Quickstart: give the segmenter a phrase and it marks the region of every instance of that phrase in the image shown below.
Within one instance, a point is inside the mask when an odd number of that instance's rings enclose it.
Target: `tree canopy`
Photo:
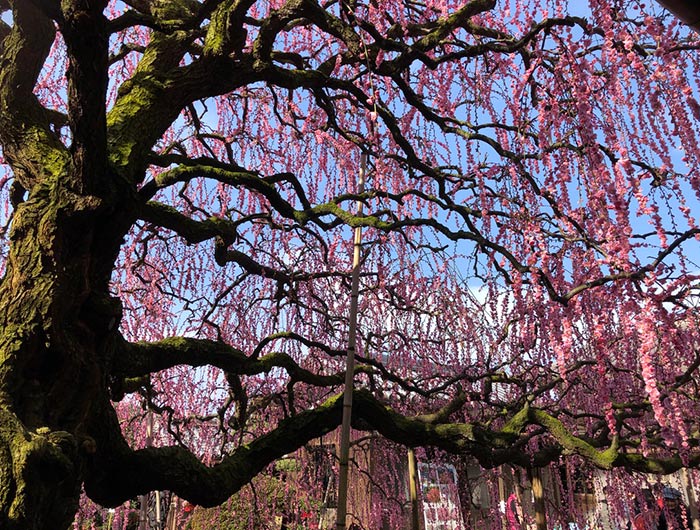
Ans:
[[[537,468],[573,453],[599,467],[663,473],[700,464],[697,207],[700,201],[700,56],[696,37],[656,5],[633,0],[574,2],[559,0],[441,0],[386,2],[368,0],[0,0],[0,137],[4,207],[0,295],[0,527],[30,529],[68,527],[82,488],[93,501],[110,507],[154,489],[169,490],[200,506],[220,504],[276,459],[335,429],[340,423],[350,295],[352,228],[364,228],[353,425],[411,447],[433,447],[474,459],[486,469],[506,463]],[[147,439],[137,420],[147,411],[155,415],[155,433]],[[361,155],[369,160],[368,184],[357,189]]]

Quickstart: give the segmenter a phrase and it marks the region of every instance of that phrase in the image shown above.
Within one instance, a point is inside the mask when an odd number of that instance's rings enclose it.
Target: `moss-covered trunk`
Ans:
[[[93,199],[61,192],[59,186],[47,186],[18,207],[14,218],[7,272],[0,288],[0,528],[31,530],[63,529],[68,527],[76,512],[84,468],[97,447],[91,434],[97,418],[96,407],[106,400],[104,374],[109,361],[109,343],[119,319],[119,306],[108,297],[107,278],[94,253],[104,250],[95,237],[101,221],[101,206]]]
[[[98,427],[98,408],[108,404],[105,380],[111,350],[110,345],[120,318],[119,305],[108,296],[108,281],[121,236],[115,233],[114,209],[109,206],[117,203],[113,186],[108,183],[105,106],[108,35],[103,14],[106,0],[74,0],[35,2],[9,1],[14,20],[0,44],[0,143],[14,176],[14,210],[6,268],[0,288],[0,528],[30,530],[67,529],[76,513],[84,473],[98,445],[92,434]],[[66,117],[72,139],[69,147],[62,142],[49,112],[39,104],[33,90],[59,27],[68,56],[67,80],[68,112]]]

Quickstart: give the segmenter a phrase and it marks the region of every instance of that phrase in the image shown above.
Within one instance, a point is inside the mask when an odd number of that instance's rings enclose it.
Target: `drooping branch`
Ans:
[[[334,386],[342,384],[344,374],[320,375],[303,368],[287,354],[280,352],[273,352],[258,356],[248,356],[243,352],[224,343],[203,339],[180,337],[174,337],[156,342],[125,344],[112,370],[112,375],[122,378],[138,377],[179,365],[186,365],[194,367],[209,365],[218,367],[227,372],[242,375],[248,375],[269,373],[273,368],[284,368],[293,380],[317,386]],[[358,367],[358,372],[367,368]]]
[[[197,37],[196,33],[180,31],[167,35],[155,31],[134,73],[120,88],[118,96],[107,120],[112,163],[129,178],[141,182],[153,146],[186,106],[195,101],[231,91],[259,80],[260,76],[255,73],[249,59],[235,60],[217,55],[206,55],[185,66],[179,66],[185,54],[189,52],[191,41]],[[228,28],[233,32],[237,28]]]
[[[216,9],[212,12],[203,54],[188,66],[178,67],[177,62],[188,50],[188,44],[196,35],[183,31],[178,35],[156,35],[146,50],[134,75],[124,86],[110,115],[110,128],[115,144],[114,155],[121,160],[118,165],[134,163],[136,169],[142,170],[144,152],[140,148],[136,154],[137,139],[126,137],[137,130],[144,146],[151,146],[173,121],[179,111],[192,102],[232,91],[239,87],[262,80],[279,87],[316,89],[325,87],[353,94],[360,105],[366,106],[367,96],[351,82],[330,77],[326,72],[309,68],[290,69],[274,66],[273,45],[278,35],[286,30],[289,23],[303,20],[316,24],[350,49],[351,55],[342,62],[362,62],[365,51],[352,28],[314,2],[288,2],[259,22],[260,28],[249,54],[235,53],[235,60],[229,55],[246,33],[244,12],[252,5],[249,1],[215,3]],[[415,59],[426,60],[429,52],[443,44],[443,38],[452,31],[466,26],[470,18],[493,8],[494,1],[474,0],[452,15],[440,19],[389,69],[393,74],[405,70]],[[412,152],[410,143],[399,141],[405,151]],[[401,137],[398,129],[390,125],[393,136]],[[375,42],[371,47],[380,50]]]
[[[123,443],[118,449],[111,447],[109,456],[99,454],[95,461],[96,468],[86,483],[86,492],[94,500],[108,506],[114,506],[133,496],[149,491],[168,488],[180,496],[199,505],[212,506],[222,503],[278,457],[293,452],[311,440],[334,430],[341,421],[342,395],[336,395],[317,407],[283,420],[268,433],[235,450],[220,463],[207,467],[186,449],[179,447],[149,448],[131,452]],[[594,465],[607,469],[620,466],[631,467],[640,471],[669,473],[681,467],[683,462],[677,457],[661,458],[619,453],[615,442],[603,451],[567,430],[561,423],[545,412],[531,407],[522,410],[500,429],[489,430],[475,423],[447,423],[442,413],[413,417],[405,417],[379,401],[366,391],[359,390],[354,392],[353,427],[362,430],[375,430],[385,437],[406,446],[435,446],[452,453],[473,456],[483,466],[489,468],[508,462],[542,466],[558,458],[562,452],[576,453],[593,460]],[[540,425],[551,435],[555,445],[543,447],[532,459],[520,449],[522,442],[528,439],[527,426]],[[700,457],[696,454],[691,460],[698,461]]]
[[[336,397],[328,401],[318,408],[300,413],[292,418],[283,421],[268,434],[240,447],[218,464],[208,467],[186,449],[178,447],[150,448],[132,452],[123,442],[95,462],[96,466],[85,485],[86,492],[94,500],[106,506],[115,506],[136,495],[150,491],[167,489],[196,504],[207,506],[221,504],[273,461],[296,450],[309,441],[333,430],[340,422],[340,400]]]
[[[337,427],[341,421],[342,395],[331,398],[317,408],[303,412],[283,421],[269,433],[237,449],[219,464],[207,467],[185,449],[177,447],[155,448],[132,451],[122,445],[118,453],[112,447],[109,457],[102,461],[98,460],[100,466],[86,484],[86,492],[94,500],[108,506],[114,506],[135,495],[153,490],[168,488],[180,496],[202,506],[213,506],[223,502],[274,460],[297,449],[312,439],[328,433]],[[422,419],[404,418],[378,402],[367,392],[355,391],[356,405],[353,422],[356,428],[374,428],[388,438],[410,445],[434,445],[457,452],[475,447],[475,443],[482,435],[478,427],[467,425],[435,425]],[[486,455],[488,450],[484,447],[484,458],[492,459]]]
[[[203,220],[196,220],[182,213],[175,208],[155,201],[151,201],[141,207],[139,217],[143,220],[158,226],[172,230],[185,239],[190,245],[218,237],[222,237],[229,242],[235,240],[237,233],[237,223],[216,217]]]
[[[288,218],[294,218],[294,209],[279,193],[271,182],[279,181],[279,176],[273,176],[269,178],[263,178],[258,175],[243,168],[233,168],[222,163],[217,166],[197,164],[177,167],[161,173],[152,181],[145,184],[138,193],[146,198],[150,198],[159,190],[181,182],[187,182],[195,178],[202,177],[236,187],[244,187],[262,194],[269,202],[272,207],[281,215]]]

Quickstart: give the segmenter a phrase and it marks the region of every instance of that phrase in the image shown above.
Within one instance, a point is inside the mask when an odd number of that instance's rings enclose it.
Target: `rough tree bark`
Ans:
[[[109,413],[106,379],[120,317],[120,303],[109,295],[108,284],[129,209],[117,211],[120,195],[108,175],[105,110],[107,47],[106,21],[102,13],[106,2],[26,2],[14,4],[15,23],[4,44],[3,65],[0,75],[1,98],[0,129],[6,158],[15,169],[15,206],[6,273],[0,288],[0,527],[11,529],[67,528],[74,516],[86,468],[98,449],[92,433],[101,431],[100,423],[114,420]],[[74,142],[68,151],[58,141],[45,114],[31,91],[55,37],[52,18],[58,21],[71,58],[68,70],[69,120]]]

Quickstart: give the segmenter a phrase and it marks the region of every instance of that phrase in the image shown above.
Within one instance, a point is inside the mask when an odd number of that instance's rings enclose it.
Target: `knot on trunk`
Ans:
[[[45,438],[49,443],[72,461],[74,461],[78,453],[78,444],[74,435],[66,431],[52,431],[46,427],[37,429],[37,434]]]
[[[16,416],[6,409],[0,408],[0,527],[15,530],[54,528],[63,528],[69,525],[77,508],[80,492],[80,481],[81,457],[76,436],[64,431],[53,431],[46,426],[33,431],[27,430]]]

